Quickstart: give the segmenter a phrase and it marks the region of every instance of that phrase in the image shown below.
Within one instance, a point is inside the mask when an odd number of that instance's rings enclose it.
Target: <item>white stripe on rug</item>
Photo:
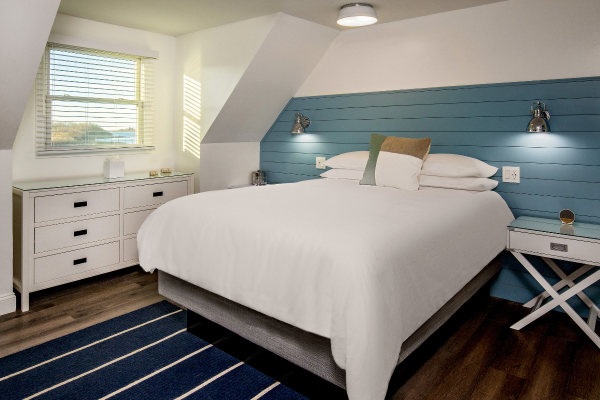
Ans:
[[[144,350],[154,346],[175,336],[181,333],[186,332],[186,329],[182,329],[158,341],[143,347],[111,361],[77,376],[76,376],[44,390],[41,391],[22,400],[29,400],[36,397],[48,392],[73,381],[97,371],[105,367],[115,363],[131,356]]]
[[[157,321],[161,319],[180,312],[185,310],[180,309],[180,310],[170,313],[136,326],[117,333],[105,338],[89,344],[61,355],[27,368],[6,376],[1,378],[0,377],[0,381],[2,381],[36,368],[59,359],[72,354],[93,346],[100,343],[111,339],[146,325]]]
[[[213,346],[210,344],[178,360],[150,374],[134,382],[130,383],[130,384],[107,395],[98,400],[105,400],[118,394],[146,380],[168,369],[209,348]]]
[[[276,382],[270,386],[262,391],[250,400],[257,400],[276,387],[280,384],[280,382]]]
[[[223,376],[229,372],[244,364],[244,362],[239,362],[239,363],[227,369],[211,378],[195,388],[180,396],[173,400],[180,400],[185,398],[201,389],[216,380]]]

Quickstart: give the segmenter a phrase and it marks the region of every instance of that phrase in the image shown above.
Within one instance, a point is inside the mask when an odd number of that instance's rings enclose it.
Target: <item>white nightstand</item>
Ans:
[[[546,291],[525,304],[525,307],[532,308],[532,312],[526,317],[514,324],[511,328],[519,330],[557,306],[561,307],[592,340],[600,348],[600,338],[594,331],[596,323],[600,310],[582,290],[600,280],[600,270],[588,274],[592,270],[600,266],[600,225],[577,223],[570,225],[564,225],[558,220],[529,217],[519,217],[508,226],[508,249]],[[523,254],[539,255],[559,277],[560,281],[552,287]],[[590,309],[587,323],[580,317],[566,301],[573,296],[578,296]],[[557,259],[578,262],[582,264],[577,270],[568,275],[560,269],[553,259]],[[571,288],[561,293],[557,292],[567,286]],[[574,281],[587,274],[579,283]],[[553,297],[550,301],[544,302],[548,297]]]

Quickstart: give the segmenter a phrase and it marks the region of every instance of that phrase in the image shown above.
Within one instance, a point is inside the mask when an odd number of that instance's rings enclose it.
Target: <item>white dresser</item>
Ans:
[[[147,174],[133,174],[117,179],[85,178],[56,181],[13,183],[13,244],[14,250],[13,285],[21,294],[21,309],[26,312],[29,308],[29,293],[138,264],[136,233],[149,214],[163,203],[193,193],[193,174],[175,173],[150,178]]]

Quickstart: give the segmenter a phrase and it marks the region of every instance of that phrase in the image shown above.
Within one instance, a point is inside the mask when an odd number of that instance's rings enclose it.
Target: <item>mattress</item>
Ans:
[[[296,183],[207,192],[178,199],[161,206],[145,221],[138,234],[139,262],[145,270],[158,269],[262,313],[302,329],[331,339],[333,357],[337,365],[346,370],[347,389],[350,399],[383,399],[403,341],[436,312],[505,247],[506,226],[514,217],[498,193],[439,189],[412,191],[360,185],[354,180],[320,179]]]

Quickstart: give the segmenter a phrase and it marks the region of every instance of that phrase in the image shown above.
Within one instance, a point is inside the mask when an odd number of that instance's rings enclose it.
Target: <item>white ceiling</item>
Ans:
[[[336,16],[340,7],[350,1],[346,0],[62,0],[58,12],[64,14],[107,23],[175,36],[273,13],[281,12],[337,29],[345,29],[336,24]],[[379,17],[379,23],[384,23],[493,3],[506,0],[371,0]]]

